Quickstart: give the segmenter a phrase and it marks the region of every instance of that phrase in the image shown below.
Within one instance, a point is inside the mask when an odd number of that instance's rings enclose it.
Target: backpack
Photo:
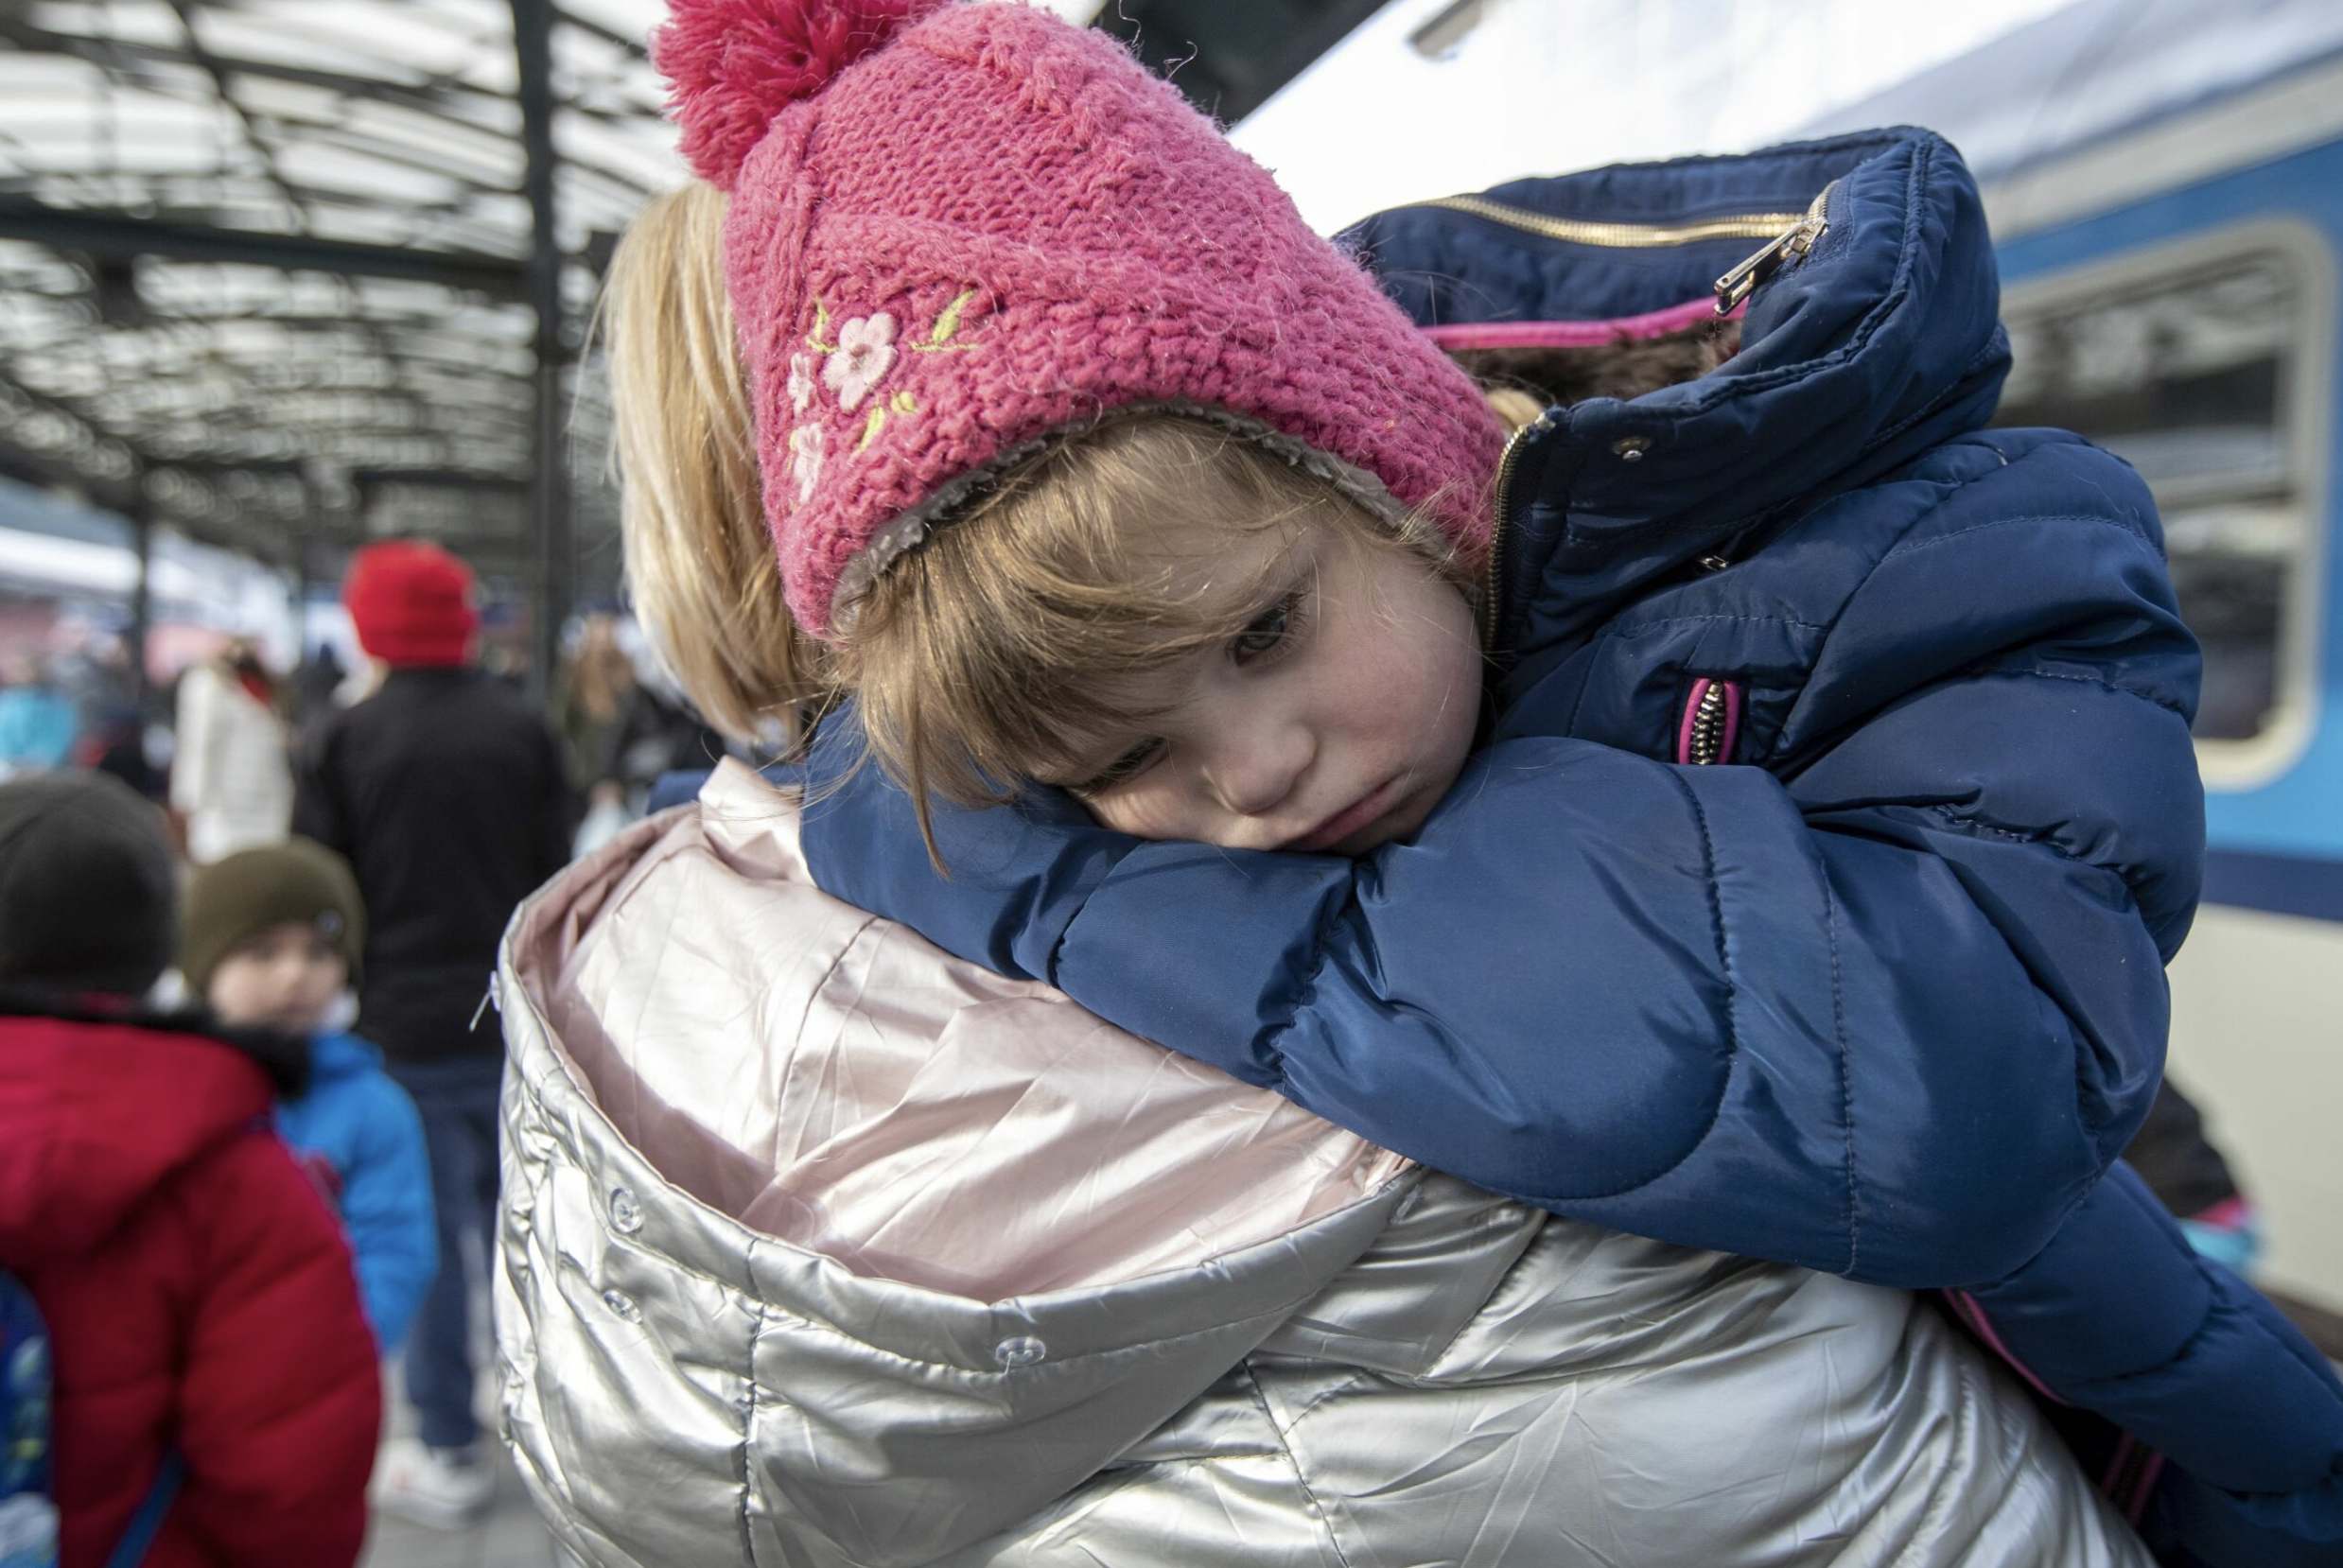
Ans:
[[[50,1446],[51,1378],[48,1331],[32,1296],[13,1275],[0,1268],[0,1568],[55,1568],[59,1559],[59,1515],[53,1500]],[[133,1568],[144,1557],[177,1490],[184,1465],[175,1453],[167,1458],[108,1562],[108,1568]]]

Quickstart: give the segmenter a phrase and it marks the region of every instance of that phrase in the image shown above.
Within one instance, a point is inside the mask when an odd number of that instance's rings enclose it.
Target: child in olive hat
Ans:
[[[181,968],[188,987],[224,1025],[274,1030],[307,1039],[312,1072],[306,1091],[277,1106],[277,1129],[334,1198],[351,1242],[366,1313],[385,1353],[396,1349],[437,1268],[437,1251],[428,1152],[420,1119],[409,1096],[386,1073],[376,1046],[327,1023],[356,970],[363,940],[363,909],[355,879],[343,859],[310,840],[295,838],[284,844],[244,850],[194,872],[185,900]]]

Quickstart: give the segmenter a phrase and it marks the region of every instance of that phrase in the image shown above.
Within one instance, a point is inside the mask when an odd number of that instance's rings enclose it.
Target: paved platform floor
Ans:
[[[493,1510],[476,1525],[461,1531],[438,1530],[410,1524],[376,1511],[360,1568],[563,1568],[567,1561],[539,1520],[516,1474],[500,1455],[498,1488]]]
[[[496,1418],[492,1381],[482,1377],[481,1409],[489,1445],[497,1450],[498,1483],[493,1507],[479,1523],[464,1530],[442,1530],[411,1524],[375,1509],[359,1568],[568,1568],[569,1561],[541,1523],[512,1463],[493,1438]],[[411,1432],[413,1420],[403,1397],[400,1368],[394,1362],[383,1367],[387,1438]],[[488,1362],[482,1344],[482,1364]]]

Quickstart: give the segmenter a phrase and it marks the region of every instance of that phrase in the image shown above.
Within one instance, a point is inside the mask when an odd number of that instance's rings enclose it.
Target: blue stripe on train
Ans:
[[[2207,853],[2203,897],[2206,903],[2230,905],[2315,919],[2343,922],[2343,860],[2214,849]]]

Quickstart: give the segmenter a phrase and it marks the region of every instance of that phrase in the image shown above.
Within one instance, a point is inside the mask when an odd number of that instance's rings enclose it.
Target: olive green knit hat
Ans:
[[[238,946],[277,925],[291,923],[314,926],[334,946],[356,980],[363,943],[364,914],[360,894],[350,867],[341,856],[311,840],[297,837],[277,845],[240,851],[195,871],[188,885],[182,926],[180,968],[192,997],[201,999],[218,966]]]

